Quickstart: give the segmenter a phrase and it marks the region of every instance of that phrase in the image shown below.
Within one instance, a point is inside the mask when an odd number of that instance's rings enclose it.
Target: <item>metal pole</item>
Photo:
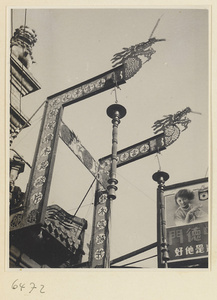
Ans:
[[[120,123],[120,119],[124,117],[126,114],[126,110],[122,105],[118,104],[114,104],[110,106],[109,106],[107,110],[107,114],[112,120],[113,127],[112,134],[112,160],[111,164],[110,177],[108,181],[108,188],[107,186],[108,192],[108,196],[109,200],[113,200],[116,199],[116,193],[118,180],[116,179],[117,159],[117,154],[118,134],[118,126]]]
[[[158,217],[157,223],[158,221],[158,264],[160,268],[161,263],[162,259],[164,264],[163,266],[168,269],[168,264],[169,256],[167,243],[166,234],[166,223],[165,210],[165,206],[164,191],[165,183],[169,178],[169,174],[165,172],[159,171],[155,173],[154,173],[152,177],[154,181],[158,182],[158,188],[157,199],[158,203],[157,207],[158,211],[157,213]]]
[[[110,173],[104,172],[104,168],[100,166],[101,172],[101,179],[103,183],[103,187],[97,182],[95,197],[94,208],[93,228],[92,231],[91,244],[89,258],[89,264],[90,268],[110,268],[110,250],[109,231],[111,212],[111,200],[115,199],[116,197],[115,193],[117,189],[116,185],[117,183],[116,175],[117,161],[117,148],[118,138],[117,140],[118,132],[118,126],[120,122],[120,118],[126,115],[126,110],[122,105],[115,104],[108,107],[107,112],[108,116],[112,118],[113,127],[112,136],[112,160],[111,164]],[[107,190],[104,189],[104,186],[107,186]]]

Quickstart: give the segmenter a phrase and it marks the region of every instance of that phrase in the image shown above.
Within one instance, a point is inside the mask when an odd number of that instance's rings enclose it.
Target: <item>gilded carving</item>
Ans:
[[[33,210],[29,213],[27,220],[27,222],[32,223],[36,223],[38,220],[39,213],[37,209]]]
[[[149,145],[147,144],[145,144],[140,147],[140,151],[141,153],[145,153],[149,151]]]
[[[126,152],[120,155],[120,160],[123,161],[127,160],[129,156],[129,153]]]
[[[47,143],[53,140],[53,136],[55,136],[51,133],[50,133],[46,135],[43,140],[43,143]]]
[[[51,122],[47,123],[46,128],[47,129],[53,130],[56,124],[56,121],[49,121]]]
[[[103,219],[97,222],[97,228],[100,229],[100,230],[105,228],[107,224],[107,221]]]
[[[108,211],[107,207],[100,207],[98,211],[98,215],[100,216],[104,216],[107,212]]]
[[[23,217],[23,214],[16,214],[11,221],[10,225],[12,226],[10,227],[14,227],[13,228],[18,226],[22,221]]]
[[[105,234],[100,234],[96,236],[96,244],[101,244],[105,241],[106,237]]]
[[[37,170],[40,171],[44,170],[48,167],[49,163],[47,160],[45,161],[43,161],[38,165]]]
[[[97,249],[95,253],[95,259],[98,260],[102,259],[104,257],[105,253],[104,249],[102,248],[98,249]]]
[[[39,176],[34,182],[34,186],[36,187],[40,187],[41,186],[45,183],[46,179],[46,177],[44,176]]]
[[[38,192],[34,194],[33,195],[31,198],[31,202],[35,205],[36,205],[42,200],[43,196],[44,195],[40,192]]]
[[[132,149],[130,152],[130,156],[133,157],[137,156],[139,152],[140,151],[136,148]]]
[[[107,194],[102,194],[99,198],[99,203],[101,203],[101,204],[106,202],[107,198]]]
[[[40,153],[40,156],[45,156],[49,155],[51,151],[51,147],[46,147],[42,149]]]
[[[56,117],[57,113],[58,115],[59,109],[55,108],[51,110],[50,110],[48,114],[48,118],[51,118]]]

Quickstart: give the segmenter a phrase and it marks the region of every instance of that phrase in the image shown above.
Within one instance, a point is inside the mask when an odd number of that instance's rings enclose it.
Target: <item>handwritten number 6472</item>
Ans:
[[[24,284],[22,283],[18,283],[18,279],[16,279],[12,284],[12,289],[16,289],[20,288],[20,292],[21,291],[26,288],[25,282]],[[29,293],[33,293],[31,292],[35,289],[37,289],[37,287],[35,283],[33,282],[31,282],[30,285],[30,289]],[[45,293],[44,289],[44,285],[41,284],[40,287],[40,293]]]

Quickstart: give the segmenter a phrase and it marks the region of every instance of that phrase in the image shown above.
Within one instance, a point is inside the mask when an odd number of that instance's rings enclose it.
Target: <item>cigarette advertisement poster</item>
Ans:
[[[206,177],[205,179],[196,180],[191,182],[183,183],[172,186],[168,186],[165,190],[165,204],[166,224],[167,240],[170,258],[168,262],[169,263],[188,260],[204,258],[208,258],[208,203],[209,199],[208,194],[208,181]]]

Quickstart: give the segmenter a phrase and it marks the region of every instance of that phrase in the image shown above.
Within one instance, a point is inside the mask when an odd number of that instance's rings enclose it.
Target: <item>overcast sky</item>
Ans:
[[[22,110],[29,118],[48,96],[96,76],[112,68],[111,58],[124,47],[147,41],[157,21],[161,17],[160,22],[154,34],[155,38],[166,38],[165,42],[156,43],[153,47],[156,51],[152,58],[140,71],[117,90],[118,102],[127,108],[127,116],[121,120],[119,127],[118,146],[119,150],[149,138],[154,135],[152,127],[155,121],[168,114],[173,114],[187,107],[202,114],[188,114],[192,121],[186,131],[182,132],[178,140],[159,155],[160,166],[155,154],[117,169],[118,188],[117,199],[112,203],[111,230],[111,259],[115,258],[145,246],[156,241],[156,185],[151,176],[160,168],[170,174],[167,185],[207,177],[208,161],[208,11],[203,9],[63,9],[27,9],[27,25],[36,31],[38,40],[33,50],[33,55],[36,62],[32,67],[31,72],[41,85],[42,89],[22,99]],[[63,121],[75,132],[82,143],[96,160],[111,153],[111,121],[106,114],[107,107],[115,102],[115,94],[110,90],[64,109]],[[93,180],[92,176],[60,139],[58,148],[49,200],[49,204],[57,204],[70,213],[74,213]],[[32,126],[22,131],[11,146],[31,164],[33,157],[43,111],[43,107],[32,120]],[[88,195],[77,215],[88,220],[85,244],[89,243],[93,211],[94,187]],[[14,9],[13,14],[13,31],[24,23],[24,9]],[[17,184],[25,191],[30,169],[26,165],[25,174],[21,174]],[[156,259],[152,259],[134,265],[145,267],[156,267]],[[142,259],[157,252],[154,250],[135,257],[131,260]],[[85,245],[86,254],[89,250]]]

